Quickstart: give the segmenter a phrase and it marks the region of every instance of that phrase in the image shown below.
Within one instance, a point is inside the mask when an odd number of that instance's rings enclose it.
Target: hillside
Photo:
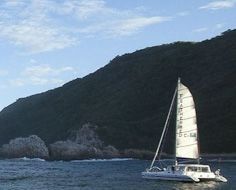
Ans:
[[[173,92],[179,75],[184,84],[190,88],[195,100],[197,112],[200,137],[201,152],[210,153],[235,152],[236,142],[235,138],[236,114],[236,30],[230,30],[215,38],[196,43],[186,42],[179,42],[148,48],[114,58],[108,65],[83,78],[74,80],[59,88],[18,100],[4,109],[0,113],[0,144],[6,143],[12,138],[34,134],[39,136],[48,143],[67,138],[71,131],[78,129],[86,122],[90,122],[99,126],[97,132],[105,143],[113,145],[120,149],[131,148],[154,150],[164,124]]]

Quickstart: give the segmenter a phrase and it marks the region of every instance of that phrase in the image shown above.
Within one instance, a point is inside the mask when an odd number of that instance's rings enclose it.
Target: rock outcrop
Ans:
[[[94,158],[98,157],[102,154],[100,150],[101,149],[97,149],[94,147],[87,146],[83,144],[78,144],[78,143],[68,140],[66,141],[58,141],[54,143],[49,146],[50,151],[50,155],[51,159],[56,160],[74,160],[81,159]]]
[[[103,158],[117,158],[121,156],[119,152],[114,146],[109,145],[105,147],[104,147],[102,152],[103,154]]]
[[[18,158],[22,157],[35,158],[41,158],[53,160],[75,160],[95,158],[109,158],[120,157],[119,151],[114,147],[110,145],[104,147],[104,144],[97,134],[96,131],[97,126],[88,123],[83,125],[81,129],[77,131],[73,131],[69,137],[67,141],[58,141],[49,145],[49,150],[45,145],[44,141],[37,136],[36,135],[32,135],[26,138],[22,138],[22,137],[10,140],[9,144],[4,144],[0,149],[0,157],[5,158]]]
[[[56,160],[76,160],[94,158],[109,158],[120,157],[120,154],[118,150],[114,147],[110,145],[108,146],[104,146],[104,144],[97,134],[96,131],[97,126],[96,126],[89,123],[83,125],[81,129],[77,131],[72,131],[68,141],[58,141],[54,143],[49,145],[50,157],[51,159]]]
[[[0,155],[1,157],[10,158],[18,158],[22,157],[37,158],[42,158],[47,159],[49,156],[48,148],[46,146],[43,140],[37,136],[36,135],[32,135],[26,138],[22,138],[22,137],[11,140],[10,140],[9,144],[4,144],[0,149]]]
[[[71,132],[70,139],[76,143],[79,144],[85,145],[89,147],[102,148],[104,145],[103,140],[102,142],[96,132],[97,126],[90,123],[85,123],[81,128],[81,129],[74,131]]]

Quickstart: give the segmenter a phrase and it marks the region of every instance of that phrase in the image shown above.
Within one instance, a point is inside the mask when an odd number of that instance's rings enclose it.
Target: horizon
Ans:
[[[230,29],[232,30],[236,28],[236,24],[234,21],[236,17],[236,0],[220,1],[190,1],[186,2],[182,1],[168,1],[164,2],[152,0],[144,1],[133,0],[124,4],[111,0],[77,0],[73,1],[65,0],[60,1],[44,0],[39,1],[35,0],[24,0],[20,1],[14,0],[9,1],[5,0],[0,2],[0,46],[2,61],[0,67],[0,76],[1,80],[0,87],[1,97],[0,106],[0,110],[14,102],[18,99],[47,91],[61,86],[77,78],[81,78],[108,64],[116,56],[134,52],[149,47],[181,41],[194,42],[199,42],[204,40],[213,38]]]

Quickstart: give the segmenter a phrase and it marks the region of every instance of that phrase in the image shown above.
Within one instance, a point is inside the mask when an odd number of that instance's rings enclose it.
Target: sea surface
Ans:
[[[206,162],[211,165],[213,170],[220,168],[222,173],[228,179],[228,183],[211,182],[199,183],[188,183],[176,182],[160,181],[141,179],[141,172],[150,165],[150,161],[126,159],[98,160],[94,160],[72,161],[68,162],[60,161],[46,161],[39,159],[31,159],[24,158],[20,159],[0,160],[0,190],[109,190],[165,190],[205,190],[207,189],[232,190],[236,189],[236,160],[226,161],[222,160],[219,162],[214,160]]]

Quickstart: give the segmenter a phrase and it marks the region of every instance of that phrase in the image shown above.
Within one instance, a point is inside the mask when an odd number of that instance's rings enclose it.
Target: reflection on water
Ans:
[[[222,184],[223,183],[215,182],[204,182],[200,183],[180,183],[176,184],[176,185],[175,189],[178,190],[202,190],[215,189],[219,188]]]
[[[150,189],[171,190],[225,190],[231,189],[233,190],[233,188],[229,188],[229,184],[225,183],[213,182],[202,182],[198,183],[184,182],[164,181],[160,181],[156,180],[153,185]],[[152,182],[150,180],[149,183],[150,187]]]

